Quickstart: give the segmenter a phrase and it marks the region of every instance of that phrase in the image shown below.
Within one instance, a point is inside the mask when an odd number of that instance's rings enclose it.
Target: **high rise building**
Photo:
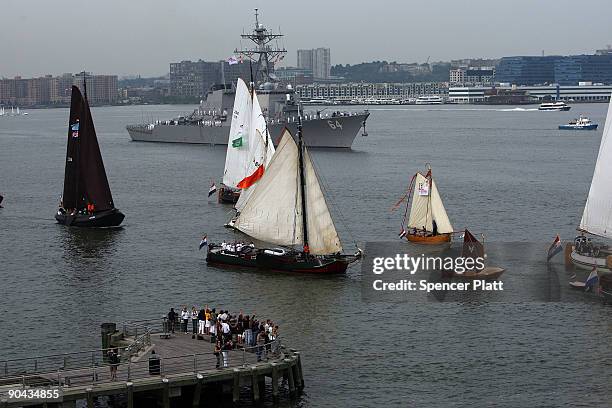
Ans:
[[[331,65],[330,48],[317,48],[315,49],[302,49],[297,51],[297,64],[299,69],[311,70],[315,79],[326,79],[330,77]]]
[[[209,62],[207,61],[199,60],[195,62],[191,61],[183,61],[170,64],[170,92],[172,96],[204,98],[210,88],[214,84],[230,84],[235,83],[239,77],[248,82],[250,79],[250,68],[248,64],[240,63],[230,65],[227,61],[221,61]]]

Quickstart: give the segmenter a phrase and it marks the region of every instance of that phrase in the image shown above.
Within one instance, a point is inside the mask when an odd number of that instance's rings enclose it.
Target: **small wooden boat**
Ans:
[[[54,217],[58,223],[68,226],[97,228],[102,227],[116,227],[121,224],[125,216],[114,205],[94,127],[93,121],[87,99],[86,82],[84,77],[84,97],[76,86],[72,87],[71,103],[68,134],[64,184],[62,199],[60,207]]]
[[[402,222],[400,236],[415,244],[435,245],[446,244],[451,241],[453,229],[443,204],[435,182],[432,176],[432,172],[430,167],[425,175],[419,172],[414,175],[410,183],[408,191],[398,202],[393,208],[397,208],[401,202],[407,199],[406,209]]]
[[[454,271],[451,271],[450,275],[455,278],[469,280],[493,280],[499,278],[504,273],[505,269],[499,267],[485,266],[479,269],[467,270],[461,274]],[[485,255],[483,243],[479,242],[467,229],[464,232],[464,241],[461,256],[464,258],[470,258],[475,259],[480,258],[484,264]]]

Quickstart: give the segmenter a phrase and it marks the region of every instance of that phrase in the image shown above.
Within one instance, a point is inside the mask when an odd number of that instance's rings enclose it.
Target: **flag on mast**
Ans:
[[[205,246],[207,245],[207,235],[204,235],[202,238],[202,239],[199,245],[199,250],[200,250]]]
[[[208,196],[209,197],[215,193],[217,189],[215,184],[214,181],[209,189]]]

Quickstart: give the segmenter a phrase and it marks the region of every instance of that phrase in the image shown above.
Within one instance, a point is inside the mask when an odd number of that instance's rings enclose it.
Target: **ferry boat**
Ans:
[[[581,115],[578,119],[574,119],[567,124],[559,125],[559,130],[596,130],[599,124],[594,123],[587,117]]]
[[[542,111],[568,111],[572,108],[564,102],[560,101],[556,102],[548,102],[542,103],[538,109]]]
[[[416,99],[415,104],[418,105],[438,105],[443,104],[443,99],[438,96],[430,95],[428,96],[421,96]]]

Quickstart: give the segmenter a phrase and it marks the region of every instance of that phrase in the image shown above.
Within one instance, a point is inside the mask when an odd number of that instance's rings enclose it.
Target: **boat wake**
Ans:
[[[500,109],[496,111],[505,112],[525,112],[538,111],[538,108],[529,108],[527,109],[525,108],[516,107],[514,108]]]

